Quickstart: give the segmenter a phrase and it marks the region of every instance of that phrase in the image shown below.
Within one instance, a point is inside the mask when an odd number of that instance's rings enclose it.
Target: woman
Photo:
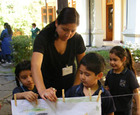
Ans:
[[[12,36],[13,33],[11,28],[9,24],[8,23],[4,23],[4,28],[6,28],[2,31],[1,35],[2,45],[1,44],[2,51],[2,55],[5,61],[6,62],[10,63],[11,61],[11,44],[10,44]]]
[[[67,90],[69,88],[74,84],[79,84],[80,80],[78,76],[76,77],[75,78],[76,68],[74,61],[76,57],[78,64],[82,58],[85,54],[85,49],[86,51],[82,37],[77,33],[76,32],[77,27],[79,24],[79,15],[75,9],[73,8],[69,8],[67,7],[62,10],[58,16],[55,22],[53,22],[44,28],[35,39],[33,55],[32,56],[32,73],[35,84],[40,95],[45,101],[46,98],[52,101],[56,101],[58,96],[59,98],[62,94],[61,91],[63,89]],[[56,91],[56,96],[55,94]]]

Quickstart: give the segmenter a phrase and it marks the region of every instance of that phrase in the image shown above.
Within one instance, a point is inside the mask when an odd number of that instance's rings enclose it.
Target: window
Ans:
[[[41,10],[42,16],[42,22],[43,26],[44,26],[52,22],[56,19],[56,11],[55,6],[48,6],[48,4],[46,8],[44,5],[44,8],[43,6]]]
[[[48,12],[49,22],[50,24],[53,20],[54,22],[53,15],[53,8],[52,7],[48,7]]]
[[[76,0],[68,0],[68,5],[69,7],[73,7],[76,8]]]
[[[42,21],[43,25],[46,25],[47,23],[47,11],[45,6],[41,8],[42,17]]]
[[[113,0],[107,0],[107,5],[113,4]]]

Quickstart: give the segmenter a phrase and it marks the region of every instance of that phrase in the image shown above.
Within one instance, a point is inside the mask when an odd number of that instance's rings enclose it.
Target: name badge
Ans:
[[[70,74],[73,73],[73,66],[71,65],[72,66],[67,66],[63,68],[62,69],[62,76],[65,76]]]

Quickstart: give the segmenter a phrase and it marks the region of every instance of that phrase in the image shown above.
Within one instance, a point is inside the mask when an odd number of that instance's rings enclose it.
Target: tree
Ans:
[[[45,6],[44,0],[0,0],[0,30],[1,32],[4,28],[3,26],[4,22],[8,22],[11,25],[13,32],[18,31],[19,31],[23,34],[21,35],[31,35],[31,32],[30,32],[32,25],[30,24],[35,23],[36,23],[39,28],[41,29],[42,27],[41,11],[41,7]]]

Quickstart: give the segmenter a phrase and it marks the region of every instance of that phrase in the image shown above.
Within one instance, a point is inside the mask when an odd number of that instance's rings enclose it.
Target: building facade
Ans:
[[[139,19],[140,19],[138,12],[140,8],[138,5],[140,4],[140,0],[81,0],[68,0],[68,6],[71,7],[75,7],[80,15],[80,24],[77,30],[83,37],[86,46],[94,46],[99,47],[103,46],[103,41],[107,41],[122,42],[127,43],[125,42],[139,43],[140,39],[140,32],[139,27],[140,23]],[[52,21],[56,19],[57,15],[58,4],[59,0],[46,0],[46,6],[48,6],[43,9],[47,8],[47,13],[43,16],[47,15],[46,21],[47,22],[43,21],[46,18],[41,18],[44,24],[50,23]]]

